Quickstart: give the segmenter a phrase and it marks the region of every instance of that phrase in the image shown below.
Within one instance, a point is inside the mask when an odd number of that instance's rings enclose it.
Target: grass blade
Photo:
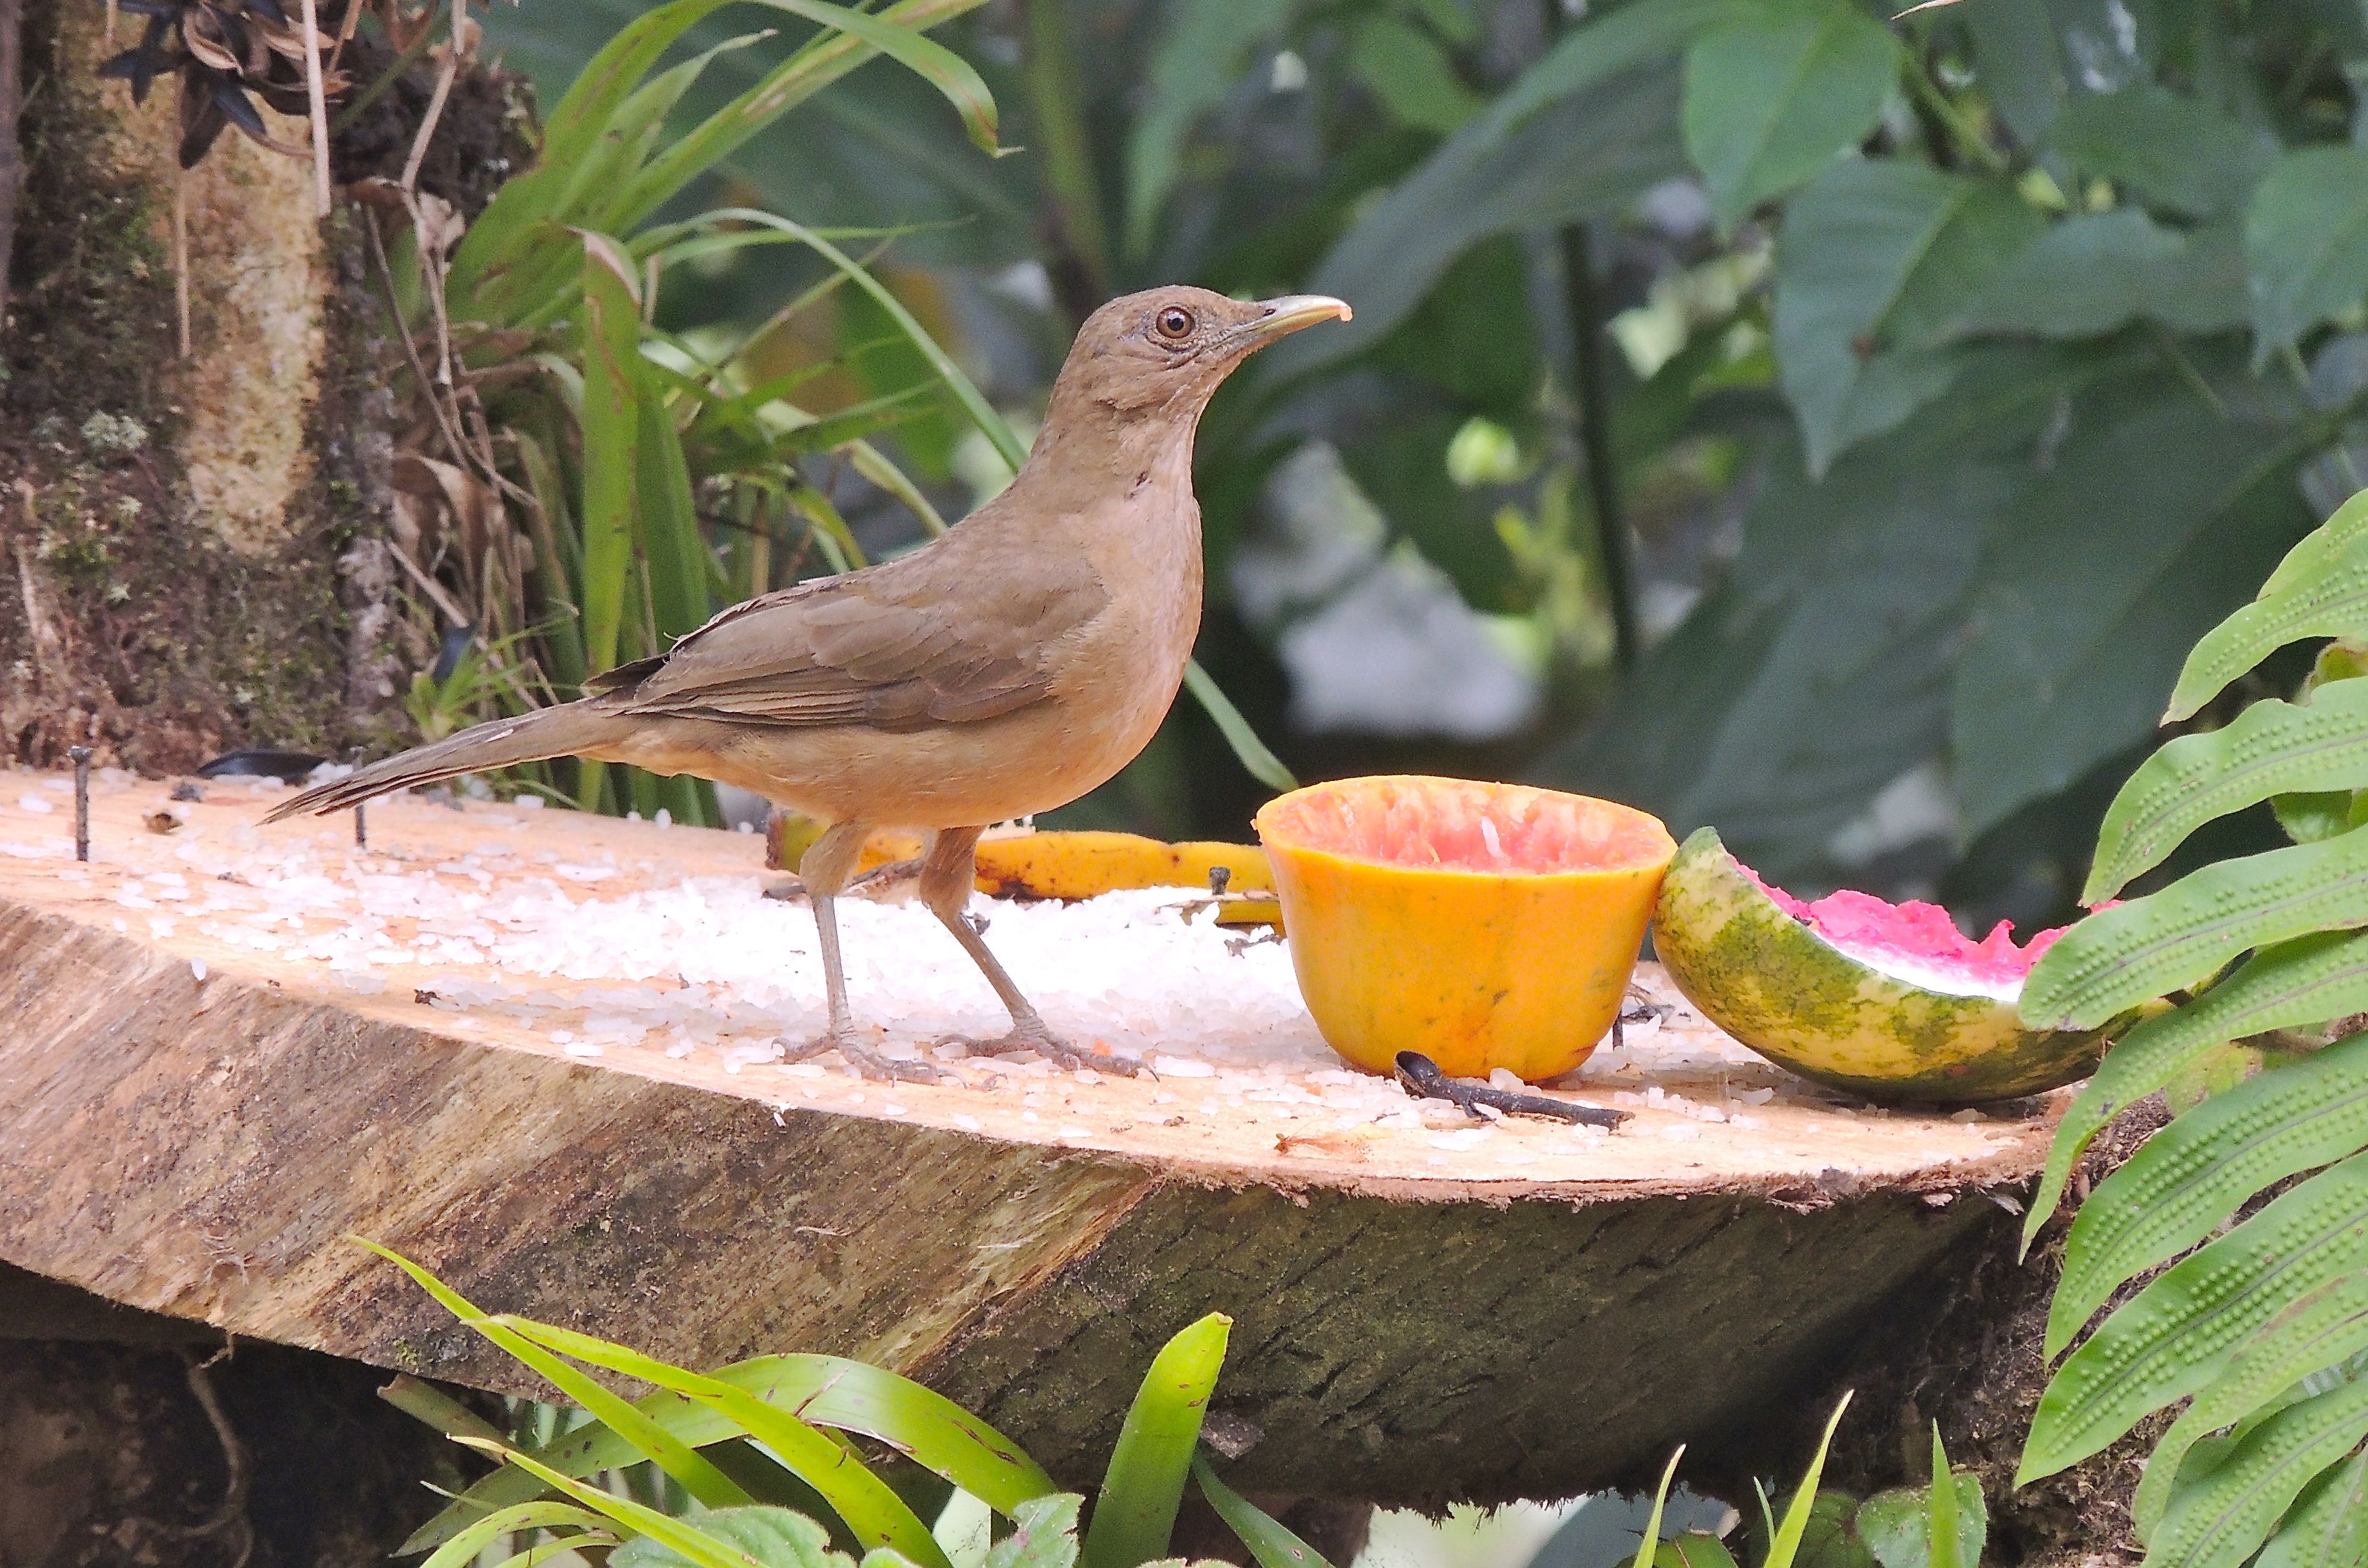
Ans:
[[[2203,1052],[2229,1040],[2272,1029],[2311,1026],[2368,1009],[2368,933],[2346,932],[2305,937],[2256,954],[2231,975],[2187,1004],[2137,1024],[2113,1046],[2060,1120],[2032,1205],[2025,1216],[2023,1244],[2026,1250],[2060,1201],[2072,1168],[2098,1131],[2132,1102],[2161,1088]]]
[[[1651,1568],[1658,1554],[1661,1525],[1666,1503],[1676,1471],[1685,1451],[1686,1445],[1680,1444],[1671,1453],[1656,1488],[1632,1568]],[[1774,1562],[1774,1555],[1771,1550],[1770,1563]]]
[[[2157,1133],[2082,1202],[2067,1241],[2063,1271],[2050,1310],[2043,1353],[2052,1360],[2123,1282],[2203,1241],[2249,1197],[2278,1181],[2349,1156],[2368,1145],[2368,1034],[2362,1034],[2213,1096]]]
[[[631,1535],[646,1537],[684,1556],[700,1568],[748,1568],[748,1562],[737,1549],[692,1526],[643,1505],[610,1494],[564,1475],[509,1447],[472,1438],[457,1439],[518,1467],[598,1514],[620,1526]]]
[[[748,1502],[745,1494],[713,1465],[619,1396],[488,1315],[423,1267],[378,1244],[359,1236],[348,1239],[398,1266],[460,1321],[552,1382],[567,1396],[628,1440],[636,1458],[652,1460],[708,1506]],[[483,1440],[455,1433],[453,1440],[476,1443]]]
[[[1760,1568],[1792,1568],[1815,1506],[1818,1484],[1834,1434],[1853,1396],[1853,1392],[1845,1392],[1830,1416],[1811,1461],[1788,1506],[1782,1521],[1772,1537],[1770,1552]]]
[[[1215,1475],[1204,1453],[1198,1453],[1193,1460],[1193,1474],[1205,1497],[1223,1520],[1249,1551],[1260,1568],[1331,1568],[1324,1558],[1281,1524],[1235,1492]]]
[[[1232,1319],[1212,1312],[1176,1335],[1157,1352],[1126,1415],[1098,1499],[1080,1559],[1082,1568],[1135,1568],[1165,1554],[1199,1441],[1202,1420],[1228,1346]]]
[[[1289,790],[1299,787],[1293,776],[1265,744],[1212,679],[1196,661],[1188,661],[1183,684],[1208,713],[1247,770],[1259,781],[1277,790]]]
[[[528,1529],[550,1529],[571,1527],[590,1530],[604,1530],[610,1521],[571,1504],[553,1501],[532,1501],[504,1508],[472,1520],[437,1550],[419,1568],[464,1568],[498,1537]],[[485,1447],[498,1447],[491,1440],[472,1437],[468,1440]]]
[[[711,1376],[815,1426],[863,1434],[894,1447],[1009,1517],[1026,1501],[1055,1493],[1053,1483],[1010,1438],[934,1392],[890,1371],[835,1357],[799,1355],[752,1358],[720,1369]],[[538,1484],[522,1471],[500,1471],[479,1481],[404,1543],[405,1553],[435,1546],[482,1511],[537,1495]],[[632,1444],[603,1424],[575,1429],[536,1452],[538,1460],[577,1478],[628,1463],[639,1457]],[[634,1408],[695,1449],[729,1438],[737,1428],[716,1410],[674,1392],[659,1392],[638,1401]]]
[[[2233,682],[2282,646],[2309,637],[2368,638],[2368,536],[2354,536],[2338,550],[2319,557],[2295,572],[2277,593],[2239,608],[2193,646],[2180,676],[2163,722],[2171,723],[2191,717]]]
[[[1930,1494],[1927,1539],[1929,1568],[1966,1568],[1962,1562],[1957,1488],[1936,1420],[1931,1430],[1932,1475]]]
[[[2042,1397],[2017,1476],[2017,1486],[2060,1471],[2110,1445],[2147,1414],[2219,1378],[2236,1352],[2264,1323],[2327,1281],[2368,1265],[2368,1153],[2352,1157],[2282,1195],[2242,1224],[2160,1275],[2109,1317],[2060,1367]]]
[[[958,113],[973,143],[993,157],[1004,152],[997,144],[997,112],[992,95],[974,69],[953,51],[924,36],[919,30],[876,16],[816,0],[760,0],[764,3],[850,35],[906,67],[936,87]]]
[[[495,1321],[541,1346],[623,1375],[672,1390],[716,1411],[734,1426],[769,1448],[790,1471],[819,1493],[865,1547],[890,1546],[926,1568],[949,1568],[943,1554],[928,1528],[894,1491],[824,1432],[745,1391],[591,1335],[507,1314]]]

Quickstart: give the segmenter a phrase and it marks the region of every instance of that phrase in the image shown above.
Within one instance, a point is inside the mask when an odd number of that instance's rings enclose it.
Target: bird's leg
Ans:
[[[858,1040],[848,1002],[834,899],[849,880],[870,830],[861,823],[842,823],[830,827],[806,850],[798,866],[815,919],[825,973],[828,1023],[825,1032],[790,1052],[787,1059],[798,1062],[834,1049],[866,1078],[935,1083],[940,1075],[926,1063],[894,1062],[869,1049]]]
[[[962,1036],[945,1037],[967,1047],[974,1054],[995,1054],[1012,1050],[1027,1049],[1070,1069],[1091,1068],[1133,1077],[1140,1066],[1132,1057],[1083,1052],[1053,1034],[963,915],[974,880],[974,847],[982,831],[981,827],[939,830],[925,855],[918,882],[918,896],[973,959],[1010,1014],[1014,1028],[1000,1040],[983,1041]]]

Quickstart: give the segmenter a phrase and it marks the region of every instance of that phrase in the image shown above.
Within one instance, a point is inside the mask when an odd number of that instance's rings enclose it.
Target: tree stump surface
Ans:
[[[1610,1135],[1520,1119],[1483,1125],[1323,1059],[1303,1020],[1205,1051],[1178,1028],[1158,1038],[1156,1077],[1062,1072],[1014,1059],[941,1062],[947,1084],[884,1085],[774,1055],[822,1024],[807,911],[762,900],[758,838],[470,801],[373,802],[363,850],[347,816],[256,828],[275,788],[218,780],[198,803],[112,770],[93,782],[91,863],[72,860],[73,801],[61,778],[14,770],[0,784],[0,1259],[144,1311],[485,1389],[550,1394],[346,1236],[369,1235],[431,1266],[482,1305],[569,1324],[698,1368],[766,1351],[825,1350],[894,1366],[981,1410],[1070,1484],[1094,1482],[1153,1349],[1207,1311],[1235,1319],[1218,1407],[1258,1428],[1235,1478],[1256,1490],[1409,1504],[1562,1495],[1637,1479],[1678,1441],[1743,1430],[1796,1392],[1899,1287],[1997,1244],[1990,1193],[2027,1181],[2044,1159],[2054,1100],[1953,1116],[1857,1108],[1758,1061],[1685,1008],[1650,964],[1639,984],[1677,1010],[1554,1091],[1634,1113]],[[1235,1013],[1272,1006],[1281,949],[1186,920],[1171,904],[1131,894],[1107,941],[1156,940],[1200,956],[1066,1001],[1062,969],[1089,970],[1100,941],[1045,922],[1090,915],[978,902],[1022,987],[1051,987],[1050,1021],[1081,1041],[1097,1037],[1092,1006],[1194,1018],[1217,1040]],[[944,1001],[892,993],[896,969],[963,960],[923,912],[851,905],[856,1011],[907,1055],[942,1018],[984,1030],[995,1011],[983,983]],[[780,981],[695,979],[748,940],[777,946]],[[620,934],[600,954],[568,946],[585,931]]]

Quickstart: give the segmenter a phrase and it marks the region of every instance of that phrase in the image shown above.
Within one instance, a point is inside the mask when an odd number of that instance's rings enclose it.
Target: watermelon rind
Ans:
[[[2092,1071],[2112,1029],[2068,1031],[2026,1029],[2012,1001],[1935,991],[1885,974],[1830,944],[1779,905],[1725,847],[1715,830],[1705,826],[1685,839],[1664,879],[1653,920],[1656,953],[1678,987],[1698,1012],[1748,1048],[1811,1081],[1873,1100],[1977,1104],[2028,1096],[2085,1077]]]

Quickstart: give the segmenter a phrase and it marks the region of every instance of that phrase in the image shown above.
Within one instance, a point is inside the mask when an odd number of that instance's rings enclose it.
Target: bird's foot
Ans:
[[[806,898],[806,890],[803,881],[794,876],[768,885],[763,891],[762,897],[768,900],[786,902],[797,902]]]
[[[989,1040],[954,1033],[939,1038],[933,1045],[958,1044],[971,1056],[993,1056],[1016,1051],[1030,1051],[1072,1071],[1093,1070],[1133,1078],[1142,1071],[1142,1062],[1128,1055],[1079,1050],[1053,1033],[1039,1020],[1016,1024],[1007,1035]]]
[[[887,1057],[859,1041],[852,1028],[826,1030],[800,1046],[791,1048],[782,1060],[799,1062],[834,1050],[865,1079],[884,1082],[903,1082],[935,1085],[943,1081],[944,1074],[925,1062],[902,1061]]]

